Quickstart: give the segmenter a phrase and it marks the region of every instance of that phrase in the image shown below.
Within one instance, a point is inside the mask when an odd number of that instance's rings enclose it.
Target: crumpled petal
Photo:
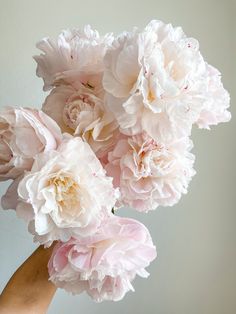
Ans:
[[[145,279],[149,275],[145,269],[156,257],[156,249],[152,242],[151,236],[145,226],[135,220],[114,216],[107,219],[95,234],[84,238],[73,238],[65,243],[60,242],[55,246],[48,265],[50,279],[55,285],[75,294],[85,291],[97,302],[105,300],[110,300],[117,301],[121,300],[128,291],[134,291],[132,283],[137,274]]]

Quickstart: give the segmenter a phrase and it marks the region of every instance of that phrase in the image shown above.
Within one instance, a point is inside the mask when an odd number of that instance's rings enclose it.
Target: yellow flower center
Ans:
[[[72,177],[64,175],[60,175],[50,179],[48,183],[49,185],[54,187],[55,195],[55,199],[58,205],[59,210],[65,214],[74,215],[79,212],[77,211],[80,207],[79,186],[78,184]]]

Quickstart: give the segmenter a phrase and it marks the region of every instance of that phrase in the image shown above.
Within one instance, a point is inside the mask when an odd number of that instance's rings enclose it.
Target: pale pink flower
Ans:
[[[136,136],[128,137],[119,141],[113,151],[108,154],[108,163],[105,167],[109,176],[113,176],[114,180],[114,185],[120,187],[120,198],[119,203],[132,207],[139,211],[145,212],[156,209],[159,205],[166,206],[171,206],[178,202],[182,194],[187,192],[188,185],[195,172],[193,168],[194,156],[190,152],[192,147],[192,143],[188,137],[169,142],[155,141],[145,133]]]
[[[55,285],[75,294],[85,291],[96,301],[110,300],[117,301],[122,299],[129,290],[135,291],[131,283],[137,275],[145,278],[149,275],[145,269],[156,257],[156,249],[152,242],[151,236],[145,226],[138,222],[132,219],[118,217],[114,216],[107,220],[100,228],[97,233],[86,238],[82,238],[72,239],[66,243],[58,243],[54,249],[48,266],[50,279]]]
[[[231,115],[228,109],[230,105],[230,97],[229,93],[225,90],[221,81],[221,73],[217,69],[210,65],[207,65],[206,78],[206,82],[208,83],[207,98],[201,111],[198,119],[196,123],[201,128],[210,129],[210,126],[215,125],[221,122],[227,122],[231,119]]]
[[[170,24],[165,24],[160,21],[151,21],[142,33],[135,30],[130,33],[124,32],[113,42],[113,48],[109,49],[104,58],[105,66],[103,81],[104,88],[109,93],[107,105],[114,114],[124,134],[133,135],[143,132],[143,130],[156,140],[164,134],[171,139],[190,135],[193,123],[197,121],[207,98],[206,65],[200,52],[197,40],[187,37],[180,27],[175,28]]]
[[[20,175],[26,170],[30,170],[32,166],[34,158],[38,153],[45,152],[56,149],[62,138],[60,129],[54,120],[41,111],[25,108],[20,108],[7,107],[0,112],[0,181],[11,179],[14,179]]]
[[[20,182],[18,188],[18,203],[16,209],[18,216],[24,218],[29,224],[29,229],[31,233],[35,235],[35,241],[48,246],[55,240],[67,241],[72,236],[86,236],[96,231],[101,222],[106,216],[111,214],[111,211],[116,201],[117,193],[112,184],[112,178],[107,177],[103,168],[99,161],[87,143],[83,142],[81,138],[66,135],[64,140],[56,151],[51,151],[37,155],[31,171],[25,174],[24,178]]]
[[[113,113],[110,112],[104,104],[104,96],[88,87],[81,86],[78,90],[71,86],[67,85],[63,85],[53,89],[46,99],[43,105],[43,111],[45,112],[56,121],[63,131],[77,136],[81,136],[91,147],[95,153],[99,156],[105,151],[111,147],[115,139],[115,135],[118,131],[118,125],[114,118]]]
[[[38,42],[36,46],[40,49],[43,53],[38,56],[34,56],[34,58],[37,63],[37,68],[36,72],[38,76],[43,78],[44,82],[44,91],[48,90],[55,86],[75,81],[79,81],[86,86],[94,86],[94,81],[101,80],[101,76],[103,71],[103,58],[108,46],[112,44],[113,38],[112,34],[107,34],[101,38],[97,31],[92,29],[88,24],[83,30],[73,29],[69,29],[62,31],[57,40],[53,40],[47,37]]]

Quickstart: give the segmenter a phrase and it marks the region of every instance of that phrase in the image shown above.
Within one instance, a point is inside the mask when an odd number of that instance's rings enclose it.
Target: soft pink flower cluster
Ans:
[[[13,180],[2,198],[2,208],[15,209],[18,216],[26,221],[35,241],[46,246],[58,240],[48,266],[50,278],[56,285],[74,293],[86,292],[96,301],[122,299],[126,292],[133,289],[132,282],[136,276],[147,277],[148,273],[145,269],[156,256],[156,250],[149,233],[144,225],[132,219],[118,217],[114,211],[124,205],[142,212],[156,209],[159,205],[170,206],[176,204],[188,189],[188,185],[195,173],[193,166],[195,157],[191,152],[193,144],[190,138],[193,125],[208,129],[213,125],[230,120],[228,92],[223,88],[219,71],[205,62],[200,52],[197,40],[186,37],[182,29],[159,21],[152,21],[142,30],[134,29],[130,32],[124,32],[115,38],[111,33],[102,37],[88,25],[82,31],[75,29],[63,31],[55,41],[45,37],[36,46],[43,52],[34,58],[37,63],[37,75],[44,80],[43,91],[49,91],[41,110],[7,107],[0,114],[0,181]]]

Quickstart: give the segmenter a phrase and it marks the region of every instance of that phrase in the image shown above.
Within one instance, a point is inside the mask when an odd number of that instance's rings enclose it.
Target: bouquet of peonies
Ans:
[[[133,290],[132,282],[136,276],[147,277],[148,273],[145,269],[156,256],[156,250],[149,233],[144,225],[133,219],[119,217],[116,210],[125,205],[143,213],[156,209],[159,205],[170,206],[176,204],[187,190],[189,183],[195,172],[193,168],[194,156],[191,152],[193,145],[190,139],[192,125],[207,129],[213,125],[231,120],[228,110],[230,98],[228,92],[222,86],[220,71],[205,62],[200,52],[197,40],[187,37],[180,27],[153,20],[142,30],[135,28],[130,32],[124,32],[116,37],[109,33],[102,37],[88,25],[82,31],[75,29],[63,31],[55,41],[45,37],[36,44],[43,53],[34,57],[37,63],[37,75],[44,80],[43,91],[49,91],[41,110],[19,107],[7,107],[0,112],[0,181],[13,180],[2,198],[2,208],[15,209],[18,216],[26,221],[35,241],[47,247],[56,242],[48,267],[50,279],[55,285],[76,294],[85,291],[96,301],[122,299],[127,291]]]

